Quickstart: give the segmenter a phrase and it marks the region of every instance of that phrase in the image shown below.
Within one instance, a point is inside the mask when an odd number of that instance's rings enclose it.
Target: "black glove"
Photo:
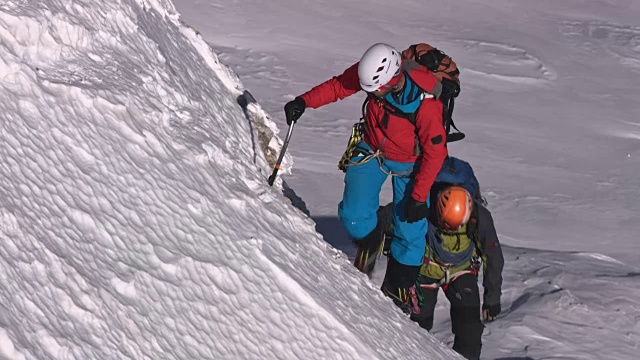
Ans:
[[[306,103],[305,103],[304,99],[300,98],[301,97],[296,97],[295,99],[287,103],[284,107],[285,114],[287,123],[289,125],[296,122],[304,112],[306,107]]]
[[[412,223],[418,221],[427,217],[428,213],[428,207],[426,202],[420,202],[415,200],[411,196],[406,204],[405,211],[405,215],[407,223]]]
[[[501,311],[501,305],[499,302],[498,304],[492,305],[483,304],[482,309],[482,313],[483,319],[485,322],[489,322],[494,321]]]

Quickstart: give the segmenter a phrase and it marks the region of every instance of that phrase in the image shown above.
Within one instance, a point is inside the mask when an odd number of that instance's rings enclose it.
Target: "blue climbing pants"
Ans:
[[[394,235],[390,247],[391,256],[403,265],[417,266],[423,264],[425,249],[425,239],[428,224],[426,218],[413,223],[407,223],[404,215],[405,211],[405,205],[412,191],[414,170],[412,170],[414,163],[409,163],[384,160],[381,165],[378,159],[374,158],[366,162],[349,166],[346,171],[343,198],[339,205],[338,214],[350,237],[355,240],[362,239],[375,229],[377,222],[377,212],[379,205],[379,195],[383,185],[390,173],[403,175],[392,176],[393,194],[393,229]],[[363,142],[357,146],[370,152],[370,147]],[[352,162],[357,162],[365,156],[360,155],[352,157]]]

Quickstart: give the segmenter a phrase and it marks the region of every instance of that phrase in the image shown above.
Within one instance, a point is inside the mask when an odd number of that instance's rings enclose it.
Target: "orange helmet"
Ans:
[[[473,205],[473,201],[471,196],[467,190],[459,186],[450,186],[439,193],[437,201],[437,213],[440,224],[445,230],[455,230],[467,223],[470,217]]]

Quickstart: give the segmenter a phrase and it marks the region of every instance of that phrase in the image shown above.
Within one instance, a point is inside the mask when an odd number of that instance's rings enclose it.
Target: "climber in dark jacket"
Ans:
[[[478,198],[474,198],[471,193],[461,186],[435,182],[432,194],[433,211],[429,215],[430,226],[427,236],[427,248],[424,262],[419,279],[421,300],[420,308],[412,311],[411,318],[427,330],[432,329],[438,289],[442,288],[451,304],[450,312],[453,332],[455,336],[453,349],[468,359],[479,359],[481,348],[481,338],[484,326],[481,320],[481,309],[478,282],[478,271],[483,267],[484,300],[482,304],[482,318],[486,321],[493,321],[502,309],[500,301],[502,280],[503,256],[491,214],[482,204]]]

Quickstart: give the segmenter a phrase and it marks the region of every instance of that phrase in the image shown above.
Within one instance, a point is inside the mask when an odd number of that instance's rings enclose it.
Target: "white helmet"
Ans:
[[[360,85],[364,91],[371,92],[378,90],[383,85],[387,84],[400,70],[401,62],[401,54],[390,45],[382,43],[377,43],[370,47],[363,55],[358,66],[358,73]]]

